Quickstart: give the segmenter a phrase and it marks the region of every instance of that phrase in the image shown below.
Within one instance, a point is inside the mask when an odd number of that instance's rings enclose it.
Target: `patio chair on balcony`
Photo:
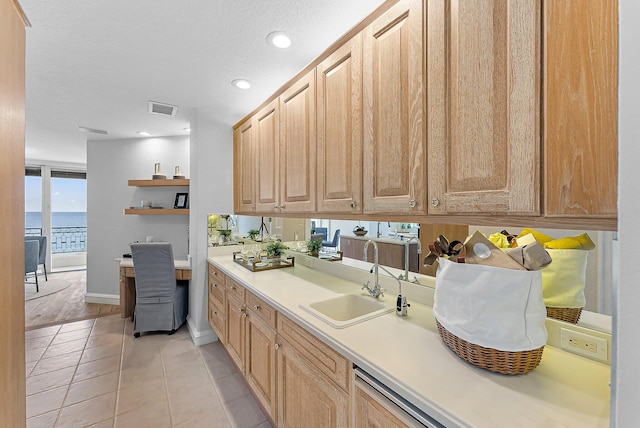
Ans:
[[[33,273],[35,278],[36,292],[39,292],[39,287],[37,273],[38,266],[39,248],[39,244],[38,240],[25,240],[25,282],[27,282],[27,274]]]
[[[43,269],[45,277],[45,281],[48,281],[47,274],[46,266],[47,248],[47,236],[25,236],[25,242],[28,240],[38,240],[39,244],[38,265],[43,265]]]

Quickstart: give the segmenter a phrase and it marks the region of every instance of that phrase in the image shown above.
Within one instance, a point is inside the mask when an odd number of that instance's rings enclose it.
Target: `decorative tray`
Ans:
[[[295,257],[285,257],[261,260],[256,258],[246,259],[242,256],[240,252],[233,252],[233,261],[243,267],[253,272],[257,272],[282,268],[293,267],[295,263]]]

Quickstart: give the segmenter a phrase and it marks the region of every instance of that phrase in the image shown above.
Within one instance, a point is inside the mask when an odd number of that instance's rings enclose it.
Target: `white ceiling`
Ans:
[[[107,140],[139,137],[137,131],[148,131],[154,136],[185,135],[190,109],[206,106],[219,114],[218,119],[230,126],[257,106],[331,44],[381,4],[382,0],[68,0],[19,0],[33,27],[27,29],[26,78],[26,155],[28,160],[86,163],[86,140]],[[267,45],[266,36],[276,30],[286,31],[291,37],[294,45],[284,51]],[[179,106],[176,118],[148,114],[147,109],[149,100]],[[236,78],[248,79],[255,86],[247,91],[238,90],[229,83]],[[109,131],[106,137],[77,130],[79,126]]]

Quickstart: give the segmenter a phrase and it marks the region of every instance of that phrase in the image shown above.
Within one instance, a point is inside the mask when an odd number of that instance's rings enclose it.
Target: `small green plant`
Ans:
[[[255,229],[249,229],[247,233],[250,239],[255,241],[259,234],[259,231]]]
[[[287,248],[285,245],[280,242],[276,241],[272,242],[270,242],[266,247],[267,254],[270,258],[282,256]]]
[[[219,234],[224,237],[227,238],[231,235],[231,230],[218,230]]]
[[[322,241],[320,240],[309,240],[307,243],[307,251],[308,249],[310,255],[318,255],[319,251],[322,247]]]

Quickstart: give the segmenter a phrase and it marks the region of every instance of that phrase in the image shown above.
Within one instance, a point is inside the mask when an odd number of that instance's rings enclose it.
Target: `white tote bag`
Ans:
[[[527,351],[539,348],[545,345],[547,340],[547,332],[545,326],[546,310],[542,295],[541,271],[522,271],[475,264],[456,263],[440,257],[436,278],[436,286],[433,311],[438,322],[449,332],[470,343],[502,351],[514,352]]]
[[[547,249],[553,261],[548,267],[542,270],[542,282],[544,302],[546,306],[554,308],[584,308],[586,301],[584,290],[586,281],[587,259],[590,251],[573,249]]]

